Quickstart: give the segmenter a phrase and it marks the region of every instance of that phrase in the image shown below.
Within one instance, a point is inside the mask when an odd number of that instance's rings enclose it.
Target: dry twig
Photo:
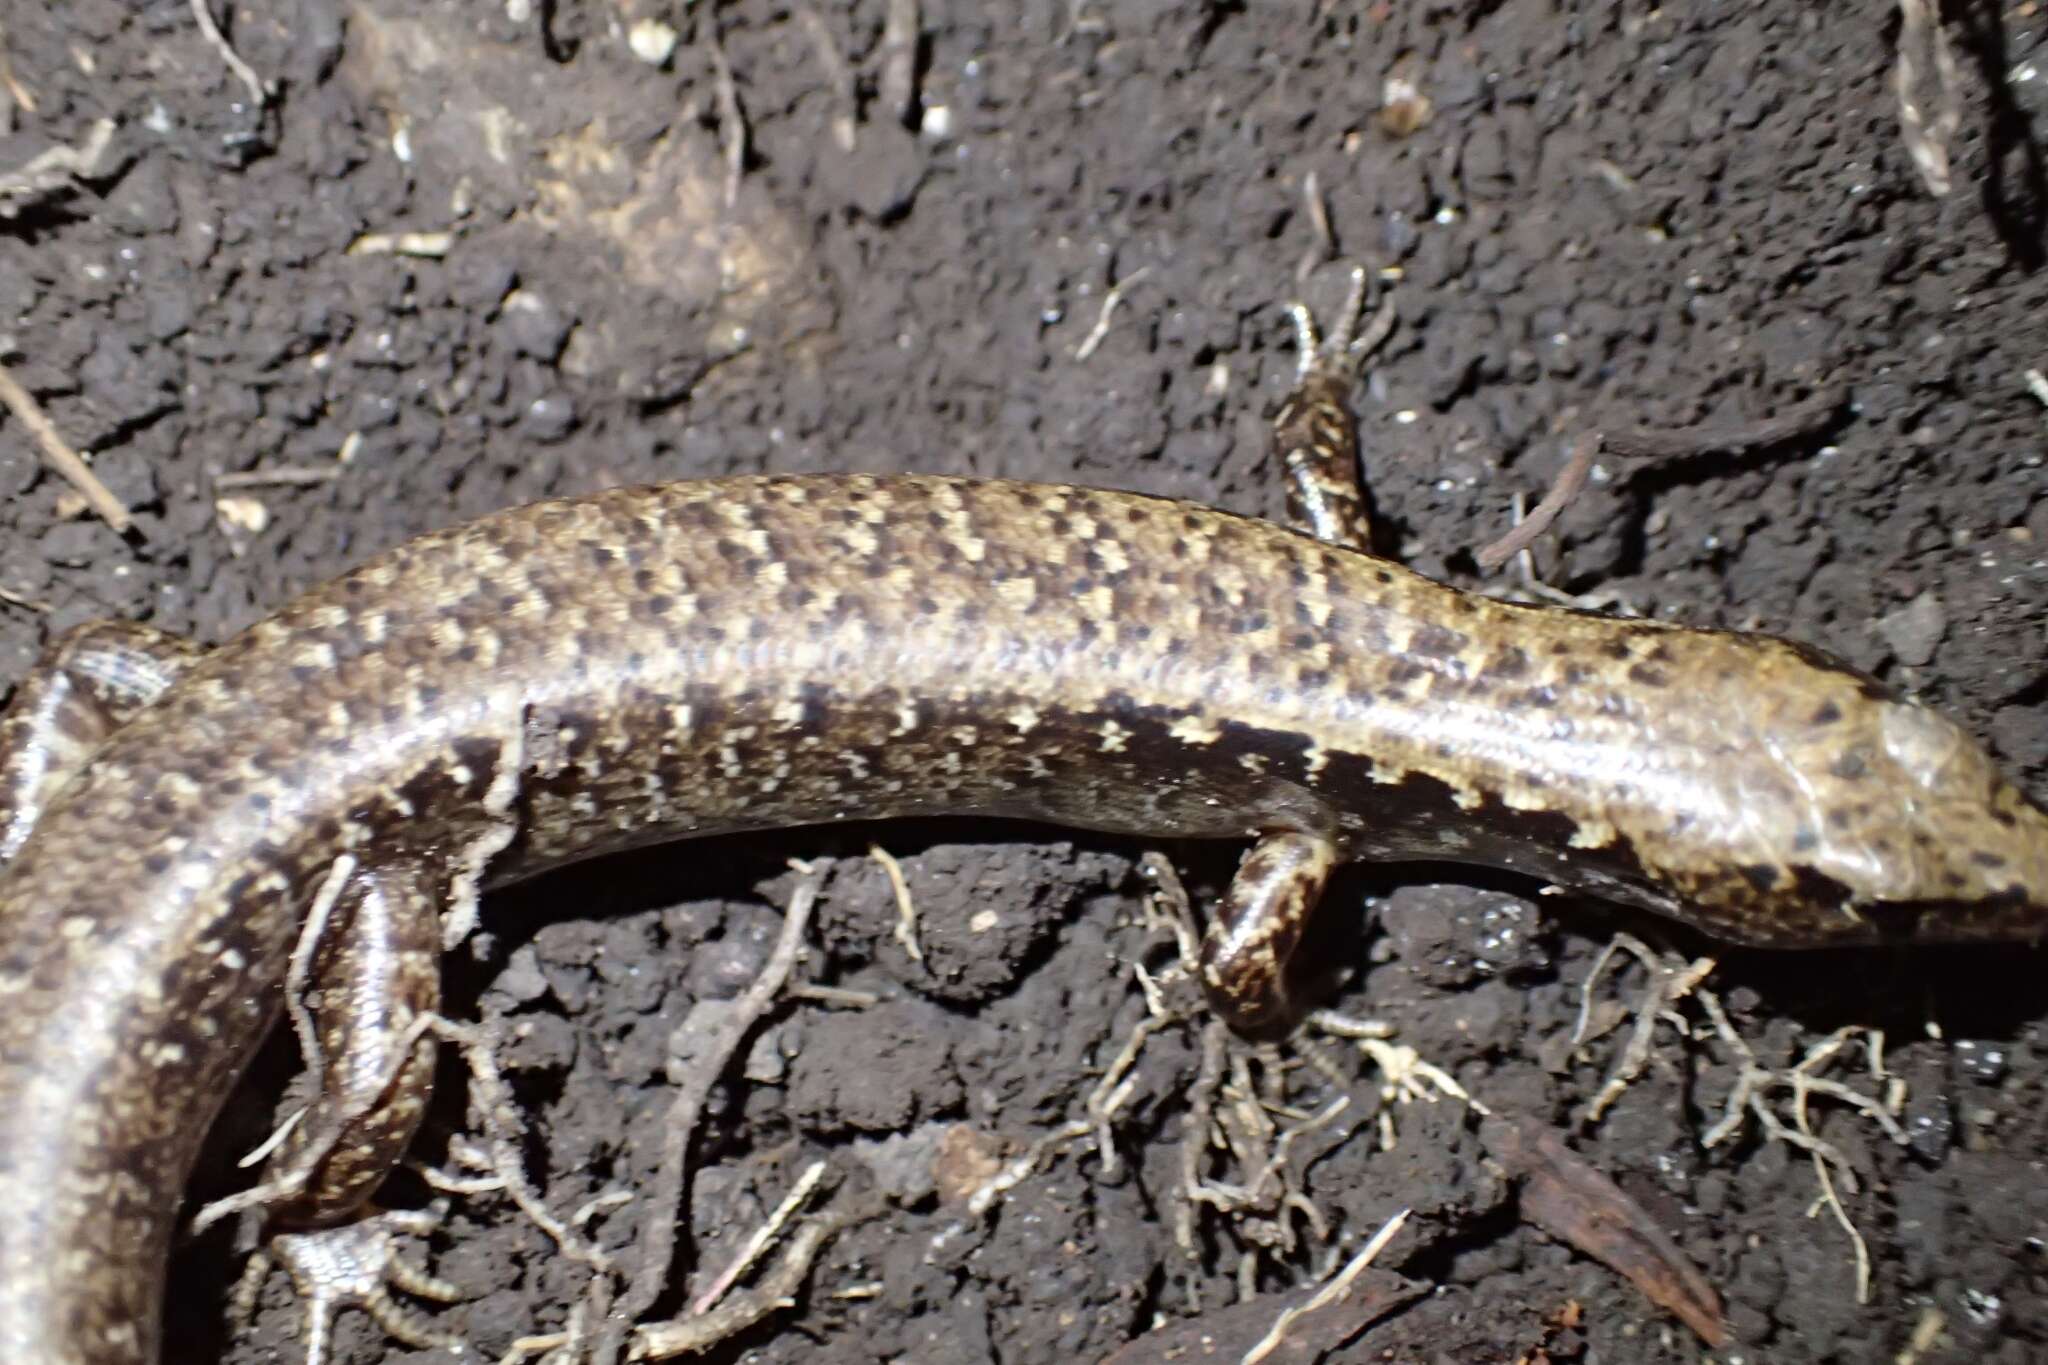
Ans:
[[[1914,165],[1928,191],[1937,198],[1947,195],[1953,185],[1948,145],[1961,124],[1958,66],[1946,35],[1928,0],[1898,0],[1901,22],[1894,85],[1898,101],[1902,137]],[[1930,96],[1937,110],[1930,119],[1920,91],[1920,54],[1924,51],[1930,60],[1935,84]]]
[[[213,483],[216,490],[229,490],[268,486],[314,486],[338,480],[342,472],[339,465],[325,466],[274,466],[236,472],[225,472],[215,476]]]
[[[133,523],[129,511],[93,473],[82,458],[65,443],[55,426],[34,399],[5,366],[0,366],[0,399],[33,436],[48,463],[74,486],[94,510],[117,533],[126,533]]]
[[[881,43],[881,72],[878,83],[879,101],[890,117],[900,124],[907,124],[917,99],[916,61],[921,25],[919,0],[888,0]]]
[[[17,217],[24,208],[51,196],[71,190],[79,180],[89,179],[103,173],[102,161],[117,125],[110,118],[96,121],[77,147],[59,145],[42,152],[14,171],[0,176],[0,221]]]

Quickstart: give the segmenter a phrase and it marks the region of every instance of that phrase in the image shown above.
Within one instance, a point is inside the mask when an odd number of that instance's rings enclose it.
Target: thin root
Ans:
[[[1090,359],[1106,337],[1114,314],[1121,305],[1126,293],[1150,272],[1148,266],[1138,269],[1115,284],[1105,295],[1096,321],[1088,334],[1075,349],[1074,358],[1077,362],[1084,362]]]

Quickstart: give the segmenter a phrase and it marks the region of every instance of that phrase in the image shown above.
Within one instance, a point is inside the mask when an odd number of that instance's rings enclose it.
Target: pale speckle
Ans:
[[[1615,842],[1618,833],[1613,825],[1603,820],[1582,817],[1568,840],[1570,847],[1585,849],[1598,849],[1607,847]]]
[[[1208,745],[1220,738],[1222,731],[1218,726],[1206,717],[1194,713],[1177,719],[1169,729],[1169,734],[1174,738],[1191,745]]]
[[[1009,712],[1006,718],[1009,724],[1021,734],[1028,734],[1040,725],[1042,718],[1039,712],[1028,705],[1020,705]]]
[[[1113,719],[1104,721],[1097,731],[1101,741],[1100,746],[1101,751],[1109,753],[1120,752],[1124,750],[1131,733]]]

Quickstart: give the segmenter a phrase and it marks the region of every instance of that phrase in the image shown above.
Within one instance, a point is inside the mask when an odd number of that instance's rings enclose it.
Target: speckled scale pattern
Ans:
[[[50,806],[0,885],[0,1357],[42,1365],[152,1360],[161,1279],[180,1188],[215,1109],[274,1015],[300,915],[339,854],[405,861],[436,879],[459,934],[479,886],[625,845],[738,829],[946,810],[1016,816],[1150,836],[1320,835],[1347,858],[1421,856],[1496,864],[1675,915],[1730,938],[1792,946],[1902,937],[2036,937],[2048,918],[2048,822],[1953,724],[1808,651],[1769,639],[1506,605],[1457,592],[1369,556],[1195,505],[1072,488],[917,477],[754,477],[623,490],[516,510],[412,542],[306,596],[200,660],[110,739]]]

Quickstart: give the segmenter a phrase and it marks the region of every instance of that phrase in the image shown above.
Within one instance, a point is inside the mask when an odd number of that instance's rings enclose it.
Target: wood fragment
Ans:
[[[1526,1117],[1516,1122],[1491,1116],[1481,1124],[1480,1138],[1489,1155],[1520,1182],[1520,1210],[1526,1221],[1622,1274],[1653,1302],[1675,1314],[1711,1348],[1718,1349],[1730,1340],[1716,1292],[1662,1227],[1614,1182],[1572,1151],[1555,1131]]]

